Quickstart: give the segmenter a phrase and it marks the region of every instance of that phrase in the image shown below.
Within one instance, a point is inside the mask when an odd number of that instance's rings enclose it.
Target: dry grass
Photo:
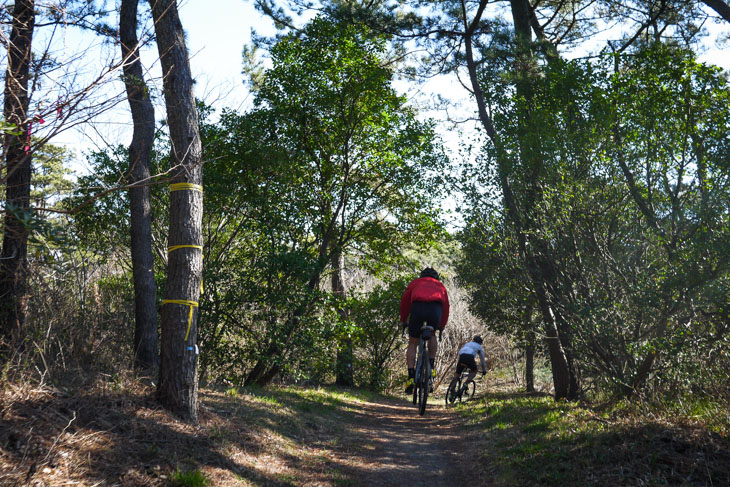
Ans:
[[[3,384],[0,394],[0,486],[167,486],[186,478],[204,478],[209,486],[335,486],[358,485],[357,478],[392,478],[392,456],[384,453],[395,448],[384,432],[401,439],[417,415],[405,401],[331,388],[222,389],[201,391],[200,423],[196,426],[182,421],[158,406],[150,379],[101,375],[95,382],[68,379],[66,386],[30,385],[30,381]],[[627,407],[593,408],[554,400],[546,395],[527,395],[516,391],[512,385],[493,381],[479,384],[480,398],[457,407],[473,426],[458,425],[457,430],[478,437],[474,442],[455,441],[470,452],[467,466],[481,471],[464,473],[476,485],[505,486],[553,485],[557,486],[660,485],[712,486],[730,485],[730,443],[727,409],[713,423],[696,416],[643,411]],[[417,465],[423,442],[404,440],[417,446],[415,455],[401,458],[404,472]],[[423,421],[434,421],[447,430],[456,419],[436,410]],[[401,408],[403,413],[386,413]]]
[[[157,405],[152,387],[130,379],[112,390],[108,387],[97,387],[88,392],[6,385],[0,399],[3,422],[0,426],[0,485],[60,486],[65,485],[104,486],[154,486],[171,485],[176,473],[197,471],[204,475],[210,486],[271,485],[275,486],[312,485],[336,485],[342,476],[330,463],[330,445],[339,443],[344,433],[337,420],[353,399],[326,393],[320,395],[302,390],[284,389],[268,391],[251,391],[241,394],[230,391],[201,391],[200,424],[194,425],[181,421]]]

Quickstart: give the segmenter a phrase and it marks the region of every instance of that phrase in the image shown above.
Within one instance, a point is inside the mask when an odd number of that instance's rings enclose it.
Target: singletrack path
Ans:
[[[429,404],[424,416],[419,416],[416,407],[409,402],[394,400],[363,404],[361,410],[355,413],[350,427],[352,443],[348,444],[347,459],[342,466],[357,486],[395,486],[404,487],[420,485],[438,486],[489,485],[478,478],[479,448],[471,442],[471,437],[475,432],[474,427],[467,425],[454,413],[445,409],[442,397],[435,397],[433,405]]]

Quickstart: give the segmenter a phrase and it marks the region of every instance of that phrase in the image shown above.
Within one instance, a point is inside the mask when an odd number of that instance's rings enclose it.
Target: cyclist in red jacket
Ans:
[[[420,274],[419,278],[411,281],[402,297],[400,305],[400,315],[402,327],[408,326],[409,340],[406,358],[409,380],[405,392],[410,393],[413,389],[415,371],[416,353],[424,321],[435,330],[443,330],[448,320],[449,312],[449,303],[447,291],[439,279],[439,275],[433,268],[427,267]],[[432,371],[435,370],[434,363],[438,345],[435,332],[428,343],[428,348]],[[406,321],[410,314],[410,319],[406,326]]]

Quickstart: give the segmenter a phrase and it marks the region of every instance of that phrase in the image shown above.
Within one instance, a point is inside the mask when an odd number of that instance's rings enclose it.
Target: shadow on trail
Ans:
[[[398,486],[421,485],[425,482],[432,486],[444,486],[463,485],[475,479],[466,475],[468,456],[465,451],[467,433],[456,420],[457,418],[440,406],[429,406],[424,416],[419,416],[415,407],[408,401],[396,399],[382,399],[376,403],[365,404],[351,415],[351,440],[350,457],[339,467],[359,485]]]

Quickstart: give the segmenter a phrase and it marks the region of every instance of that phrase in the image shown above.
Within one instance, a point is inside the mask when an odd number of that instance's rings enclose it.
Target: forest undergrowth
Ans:
[[[93,383],[69,380],[66,385],[4,384],[0,401],[0,485],[60,486],[65,485],[122,486],[237,486],[360,485],[352,464],[359,450],[375,447],[355,432],[364,409],[375,403],[408,406],[404,399],[365,391],[327,387],[279,386],[267,388],[203,388],[200,395],[201,409],[199,425],[183,422],[157,404],[153,382],[145,378],[103,375]],[[515,385],[494,377],[480,384],[477,399],[459,405],[450,419],[464,423],[479,450],[470,463],[478,485],[597,485],[728,485],[730,481],[730,444],[727,409],[705,407],[701,410],[629,406],[625,403],[593,405],[554,401],[549,395],[521,393]],[[432,407],[441,408],[441,397],[436,396]]]
[[[349,485],[330,461],[332,449],[346,439],[341,418],[369,395],[365,393],[314,388],[280,387],[268,389],[203,389],[200,394],[200,422],[196,425],[183,421],[160,407],[155,398],[155,389],[149,381],[130,378],[108,377],[92,386],[81,388],[5,384],[0,403],[3,420],[0,429],[0,485],[60,486],[65,485],[123,486],[282,485]]]
[[[727,405],[676,401],[657,405],[648,400],[618,401],[589,404],[555,400],[547,394],[529,394],[515,390],[513,385],[493,386],[474,402],[459,406],[459,412],[481,430],[480,463],[488,470],[495,486],[656,486],[661,485],[684,486],[709,486],[730,485],[730,416]]]

